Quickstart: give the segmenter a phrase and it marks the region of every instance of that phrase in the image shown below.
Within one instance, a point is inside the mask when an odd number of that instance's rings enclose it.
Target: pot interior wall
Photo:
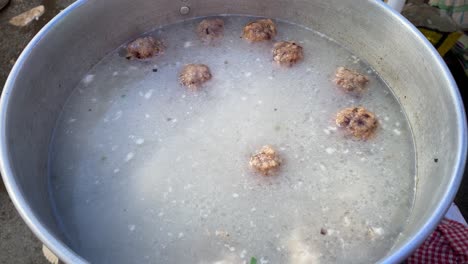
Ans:
[[[420,37],[414,34],[411,28],[401,22],[397,17],[373,0],[342,1],[338,0],[320,1],[299,0],[227,1],[216,0],[196,1],[175,1],[165,0],[153,1],[139,0],[131,1],[121,0],[105,1],[91,0],[79,2],[73,12],[66,13],[64,19],[56,20],[48,32],[35,42],[34,48],[20,64],[21,68],[12,75],[9,83],[13,85],[8,103],[7,132],[9,155],[15,176],[14,180],[19,187],[24,197],[39,221],[66,243],[66,239],[60,235],[58,226],[55,222],[49,200],[47,175],[48,149],[54,126],[66,99],[86,72],[105,55],[126,41],[159,25],[164,25],[192,17],[221,14],[243,14],[277,18],[304,25],[329,36],[369,63],[391,87],[405,110],[413,130],[417,153],[418,182],[414,208],[406,230],[393,250],[397,250],[421,229],[425,226],[427,220],[439,206],[443,197],[449,192],[448,186],[452,186],[462,143],[461,130],[463,117],[456,105],[457,95],[450,89],[451,79],[443,73],[443,68],[427,46],[422,45]],[[184,17],[178,11],[182,5],[190,6],[190,13]]]

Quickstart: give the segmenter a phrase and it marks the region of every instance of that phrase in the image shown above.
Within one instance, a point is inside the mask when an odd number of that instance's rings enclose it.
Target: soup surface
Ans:
[[[144,61],[124,59],[122,48],[117,49],[92,68],[73,92],[64,108],[51,144],[50,170],[50,193],[56,212],[56,217],[71,248],[92,263],[250,263],[252,256],[259,263],[369,263],[387,254],[404,227],[412,205],[415,182],[415,154],[411,131],[403,110],[387,85],[369,65],[329,38],[311,29],[276,20],[278,32],[275,40],[292,40],[304,48],[304,60],[290,68],[277,66],[272,58],[273,41],[250,43],[240,38],[243,26],[256,18],[225,15],[224,37],[215,44],[207,46],[198,39],[195,29],[201,18],[159,28],[147,34],[164,41],[166,48],[164,54]],[[352,106],[363,106],[376,114],[380,124],[375,136],[366,141],[353,140],[335,126],[335,115],[339,110]],[[280,170],[275,176],[264,176],[254,173],[249,166],[250,156],[266,144],[274,146],[283,160]],[[366,74],[370,80],[361,98],[347,94],[333,84],[334,72],[341,65]],[[190,91],[178,83],[178,73],[186,63],[202,63],[209,66],[213,77],[197,91]]]

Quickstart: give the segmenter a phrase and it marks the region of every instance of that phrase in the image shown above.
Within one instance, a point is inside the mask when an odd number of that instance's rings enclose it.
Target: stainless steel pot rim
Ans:
[[[37,217],[24,198],[23,193],[15,179],[9,156],[9,150],[7,146],[7,135],[6,124],[8,111],[7,111],[10,95],[19,72],[27,58],[35,47],[48,32],[58,23],[69,15],[74,10],[88,1],[86,0],[77,0],[45,25],[26,47],[15,64],[6,82],[0,101],[0,171],[2,175],[4,183],[12,201],[23,219],[36,236],[63,261],[67,263],[86,263],[88,262],[56,238]],[[446,65],[435,49],[423,35],[408,21],[402,16],[381,2],[382,1],[369,0],[390,15],[398,18],[402,25],[418,36],[419,40],[424,43],[426,49],[438,58],[437,63],[439,67],[443,72],[446,81],[451,84],[452,88],[450,92],[457,110],[456,121],[460,124],[458,133],[460,145],[454,150],[458,153],[456,159],[456,168],[452,176],[452,180],[449,184],[447,191],[438,205],[436,209],[416,235],[407,241],[398,252],[381,260],[380,263],[398,263],[406,259],[431,233],[445,214],[454,199],[463,176],[464,169],[467,152],[467,131],[466,116],[461,97],[456,84]]]
[[[10,94],[13,88],[14,83],[22,66],[34,48],[41,40],[55,25],[68,16],[75,9],[87,2],[87,0],[78,0],[61,12],[42,28],[33,38],[28,44],[19,57],[11,71],[5,84],[0,100],[0,171],[2,175],[3,181],[11,199],[17,210],[30,229],[49,249],[55,253],[60,260],[66,263],[88,263],[84,259],[79,256],[72,250],[57,239],[37,217],[32,210],[24,198],[23,193],[15,179],[8,152],[7,143],[7,132],[6,130],[7,112]]]

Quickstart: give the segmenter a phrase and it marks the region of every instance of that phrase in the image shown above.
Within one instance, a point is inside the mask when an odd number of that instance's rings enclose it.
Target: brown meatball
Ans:
[[[281,161],[276,151],[270,146],[266,145],[261,148],[257,153],[251,156],[249,164],[251,168],[257,172],[267,176],[274,174],[278,170],[280,165],[281,165]]]
[[[131,42],[127,46],[127,58],[129,59],[133,58],[140,59],[144,59],[159,55],[163,53],[164,47],[163,43],[160,41],[148,36],[149,37],[145,37],[139,38]]]
[[[337,126],[346,129],[346,131],[358,139],[367,139],[373,135],[378,125],[378,122],[375,114],[369,111],[363,107],[350,107],[342,110],[337,114],[336,118],[336,122]]]
[[[270,40],[275,37],[277,33],[276,26],[272,20],[270,19],[259,19],[261,20],[254,21],[247,24],[244,28],[242,37],[252,42],[257,42],[261,41]]]
[[[224,32],[224,21],[221,19],[217,18],[215,19],[205,19],[200,22],[196,30],[197,34],[201,40],[208,43],[213,41],[214,40],[222,37]]]
[[[197,90],[204,83],[212,78],[212,76],[209,67],[203,64],[188,64],[183,67],[183,68],[179,75],[179,80],[181,84],[187,87],[192,90]]]
[[[364,90],[365,86],[368,82],[369,81],[368,77],[353,70],[342,67],[339,67],[336,72],[334,82],[339,86],[345,91],[350,93],[359,94]]]
[[[278,64],[289,67],[301,60],[303,59],[303,48],[295,43],[296,42],[281,41],[274,44],[273,53],[273,58]]]

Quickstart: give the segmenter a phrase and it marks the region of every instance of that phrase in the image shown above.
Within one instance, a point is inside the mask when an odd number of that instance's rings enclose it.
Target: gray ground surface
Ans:
[[[455,202],[464,216],[464,218],[468,220],[468,174],[467,170],[465,170],[464,177],[456,197]]]
[[[0,263],[31,264],[44,264],[48,263],[44,257],[41,250],[42,244],[36,239],[32,233],[24,223],[15,209],[2,185],[0,188]]]
[[[64,8],[73,2],[73,0],[11,0],[10,4],[0,12],[0,91],[3,86],[6,79],[17,57],[29,41],[38,31],[43,25]],[[41,244],[34,236],[21,219],[12,204],[0,180],[0,263],[31,264],[38,264],[47,263],[42,254],[41,249]],[[8,19],[41,4],[45,6],[45,13],[38,21],[34,21],[29,25],[23,28],[18,28],[9,24]],[[468,178],[464,176],[464,182],[463,182],[456,200],[466,219],[468,215]]]

